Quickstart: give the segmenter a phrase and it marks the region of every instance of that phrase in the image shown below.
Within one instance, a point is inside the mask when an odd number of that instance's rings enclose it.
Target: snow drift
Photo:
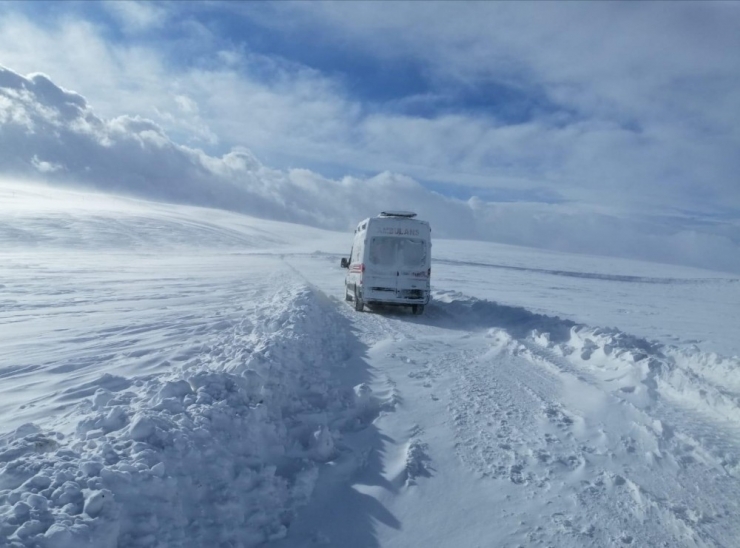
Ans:
[[[27,424],[0,439],[0,546],[66,548],[88,546],[97,548],[139,546],[253,546],[284,536],[297,509],[309,499],[317,474],[317,464],[333,457],[341,431],[364,426],[353,389],[340,384],[334,372],[348,355],[353,341],[330,304],[306,286],[293,286],[266,302],[263,315],[234,327],[227,345],[194,357],[169,375],[135,378],[127,388],[115,392],[101,387],[76,410],[77,424],[70,434]]]

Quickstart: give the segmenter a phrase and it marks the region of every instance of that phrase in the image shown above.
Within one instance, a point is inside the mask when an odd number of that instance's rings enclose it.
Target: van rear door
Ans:
[[[420,238],[401,236],[393,236],[377,235],[369,238],[368,244],[367,265],[364,284],[376,291],[381,291],[389,297],[409,297],[406,292],[410,290],[422,290],[427,289],[428,282],[429,248],[428,241]]]
[[[429,246],[428,241],[418,238],[398,238],[397,249],[398,274],[397,279],[397,288],[399,297],[406,298],[416,298],[417,292],[428,289]]]
[[[364,280],[364,285],[374,291],[380,291],[392,299],[396,296],[398,274],[397,253],[397,238],[391,236],[375,235],[368,238],[367,247],[367,262]]]

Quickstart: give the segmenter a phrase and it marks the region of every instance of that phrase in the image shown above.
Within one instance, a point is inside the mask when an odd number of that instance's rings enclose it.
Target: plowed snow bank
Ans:
[[[352,339],[340,316],[321,296],[304,287],[292,287],[274,296],[256,317],[248,318],[224,338],[224,344],[192,359],[170,375],[135,379],[129,389],[115,394],[101,387],[79,408],[77,430],[71,436],[26,425],[0,440],[0,546],[47,547],[52,548],[154,546],[180,547],[214,545],[253,546],[284,535],[297,509],[310,498],[317,474],[317,463],[333,457],[337,433],[358,423],[355,391],[339,384],[331,374],[349,353]]]

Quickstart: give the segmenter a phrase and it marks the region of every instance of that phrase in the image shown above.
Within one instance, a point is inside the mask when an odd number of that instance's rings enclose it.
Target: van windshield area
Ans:
[[[419,239],[392,237],[373,237],[370,242],[369,259],[370,263],[377,266],[386,267],[397,267],[420,268],[425,267],[427,259],[427,253],[425,241]]]

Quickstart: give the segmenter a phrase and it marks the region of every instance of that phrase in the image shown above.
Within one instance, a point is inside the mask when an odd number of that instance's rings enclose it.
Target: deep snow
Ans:
[[[434,240],[433,302],[421,318],[390,308],[358,314],[343,302],[340,257],[348,251],[351,236],[209,210],[3,183],[0,196],[0,545],[60,548],[84,546],[425,546],[735,546],[740,535],[740,348],[737,338],[740,280],[726,274],[679,267],[536,251],[503,245]]]

